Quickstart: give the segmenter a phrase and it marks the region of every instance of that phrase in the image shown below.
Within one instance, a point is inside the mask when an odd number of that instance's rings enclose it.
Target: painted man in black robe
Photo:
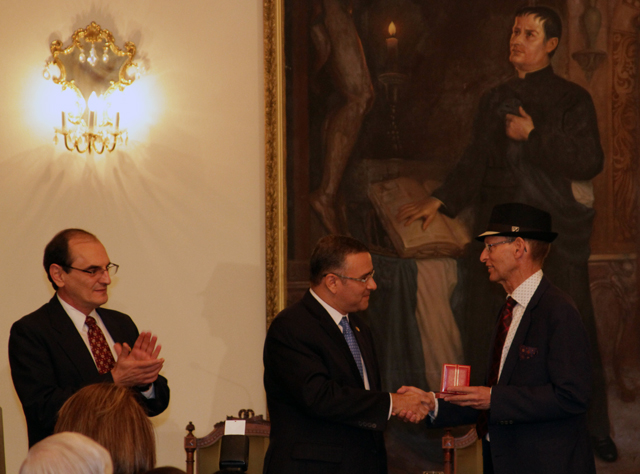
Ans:
[[[589,245],[594,215],[589,197],[590,181],[602,171],[604,156],[600,141],[595,109],[589,93],[581,87],[556,75],[549,63],[561,37],[561,21],[556,12],[546,7],[525,7],[517,12],[510,42],[510,60],[518,75],[483,94],[476,117],[471,142],[456,166],[439,189],[427,200],[410,204],[400,210],[398,217],[409,224],[417,219],[424,219],[423,228],[428,227],[437,211],[454,217],[468,207],[473,217],[472,234],[480,233],[494,205],[508,202],[520,202],[549,211],[559,236],[546,262],[546,275],[575,300],[588,332],[592,346],[594,377],[593,398],[589,413],[589,427],[597,454],[608,462],[617,459],[617,451],[610,434],[605,380],[598,345],[593,306],[590,295],[588,269]],[[459,259],[459,296],[454,303],[454,311],[458,314],[466,361],[472,365],[472,385],[482,383],[485,377],[486,357],[496,314],[505,299],[488,282],[484,266],[477,258],[482,245],[475,243],[468,246],[465,257]]]

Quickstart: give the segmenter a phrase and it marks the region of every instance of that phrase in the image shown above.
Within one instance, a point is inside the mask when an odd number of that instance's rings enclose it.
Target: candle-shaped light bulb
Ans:
[[[87,104],[90,111],[97,111],[98,109],[98,99],[97,95],[95,91],[91,91],[93,92],[91,93]]]
[[[65,130],[66,128],[66,112],[64,111],[61,112],[62,120],[62,130]]]
[[[390,37],[386,38],[387,52],[387,65],[389,69],[395,69],[397,65],[398,55],[398,39],[395,37],[396,33],[396,27],[393,21],[389,26],[388,30]]]
[[[96,112],[99,107],[99,103],[98,98],[94,90],[90,96],[88,101],[89,117],[89,130],[93,130],[96,124]]]

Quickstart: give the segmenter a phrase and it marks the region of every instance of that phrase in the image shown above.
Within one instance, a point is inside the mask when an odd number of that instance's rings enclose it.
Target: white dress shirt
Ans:
[[[88,333],[89,329],[86,323],[87,315],[78,310],[66,302],[58,295],[56,295],[62,306],[72,321],[86,345],[93,358],[93,354],[91,350],[90,342]],[[95,309],[88,315],[93,317],[96,321],[97,326],[101,329],[114,358],[115,361],[117,358],[114,348],[114,341],[96,310]]]
[[[538,287],[543,277],[543,270],[538,270],[513,291],[514,292],[510,295],[517,303],[513,310],[512,320],[505,341],[502,352],[498,380],[500,376],[508,353],[524,313],[531,299]]]

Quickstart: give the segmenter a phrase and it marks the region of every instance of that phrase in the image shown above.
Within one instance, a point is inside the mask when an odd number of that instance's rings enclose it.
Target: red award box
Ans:
[[[447,390],[449,387],[460,386],[469,386],[470,376],[470,366],[454,364],[443,364],[440,392],[436,393],[437,398],[442,398],[446,395],[454,395],[458,393]]]

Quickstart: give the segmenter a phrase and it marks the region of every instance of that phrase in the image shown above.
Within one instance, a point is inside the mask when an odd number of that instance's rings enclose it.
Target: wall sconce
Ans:
[[[65,147],[70,151],[75,150],[80,153],[95,151],[100,154],[106,150],[110,152],[114,151],[117,145],[125,145],[128,140],[127,130],[120,127],[120,115],[123,104],[122,92],[139,77],[138,66],[133,61],[136,51],[135,45],[131,42],[126,42],[123,50],[116,46],[114,36],[93,22],[84,29],[78,29],[72,36],[70,45],[64,48],[60,40],[53,41],[50,48],[53,59],[47,63],[43,72],[44,78],[62,86],[59,103],[61,111],[61,128],[55,127],[54,141],[57,145],[59,135],[63,138]]]

